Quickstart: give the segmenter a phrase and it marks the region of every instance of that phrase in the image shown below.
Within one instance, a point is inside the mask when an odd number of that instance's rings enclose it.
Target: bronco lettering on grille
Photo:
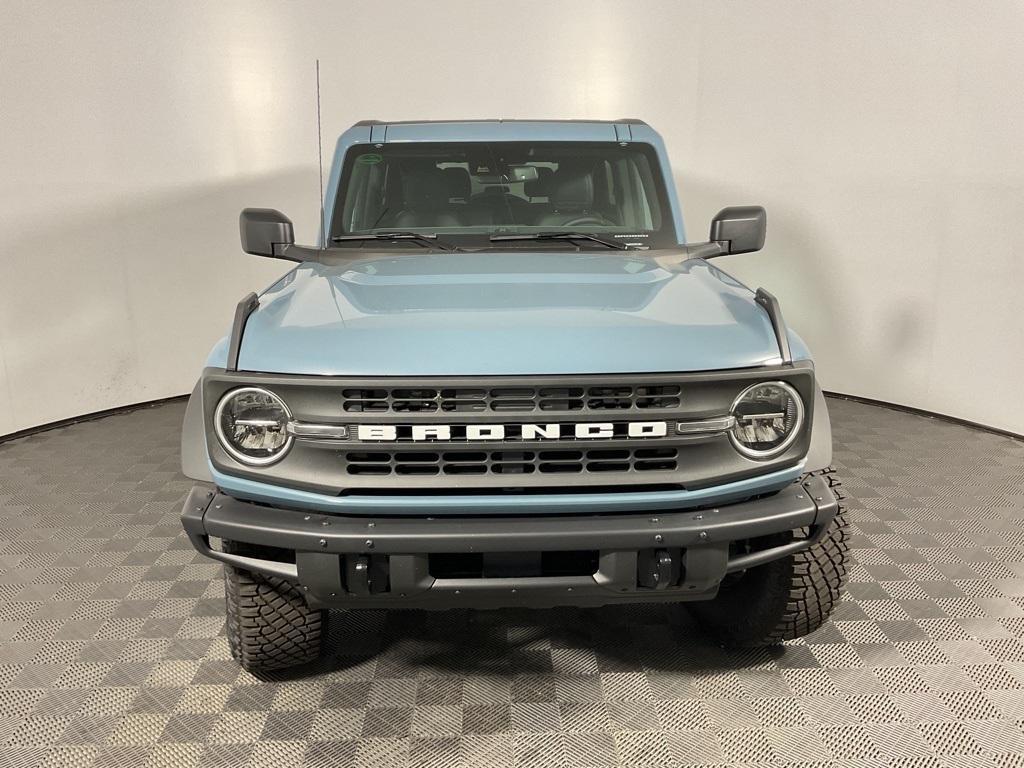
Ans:
[[[403,441],[422,442],[531,440],[649,438],[662,438],[668,435],[668,425],[666,421],[632,422],[584,422],[567,424],[549,423],[442,425],[425,424],[419,425],[358,425],[356,435],[358,440],[369,442],[388,442]]]

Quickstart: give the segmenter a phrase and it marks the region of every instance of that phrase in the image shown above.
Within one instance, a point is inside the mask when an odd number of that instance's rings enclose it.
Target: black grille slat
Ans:
[[[444,461],[448,463],[479,463],[487,460],[487,453],[483,451],[464,451],[462,452],[447,452],[443,454]]]
[[[627,462],[599,461],[597,462],[589,462],[586,466],[587,471],[592,472],[624,472],[629,471],[631,465]]]
[[[458,413],[473,412],[481,412],[487,409],[487,390],[480,388],[445,388],[440,391],[440,407],[442,411]]]
[[[575,474],[583,471],[583,464],[576,462],[546,462],[539,465],[540,472],[545,473],[570,473]]]
[[[348,474],[357,475],[472,475],[495,474],[500,475],[541,473],[546,474],[563,474],[672,471],[678,467],[678,449],[665,447],[579,450],[506,451],[397,451],[393,453],[348,451],[342,454]]]
[[[449,464],[441,468],[446,475],[481,475],[487,473],[487,465],[482,464]]]
[[[632,386],[627,384],[578,386],[451,387],[436,388],[412,387],[345,389],[343,393],[343,411],[357,413],[428,413],[432,412],[463,413],[487,412],[506,413],[651,410],[680,408],[682,401],[681,386],[674,384],[656,384]]]
[[[388,412],[391,407],[389,401],[389,391],[385,389],[345,389],[342,394],[344,399],[343,408],[346,412],[356,412],[381,413]]]
[[[579,387],[544,387],[539,390],[537,400],[537,408],[542,411],[563,411],[570,412],[584,409],[583,388]]]

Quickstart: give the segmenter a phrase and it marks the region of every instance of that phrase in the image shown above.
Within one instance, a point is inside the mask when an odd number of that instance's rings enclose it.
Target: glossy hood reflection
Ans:
[[[259,309],[248,319],[238,366],[244,370],[300,374],[370,376],[558,374],[693,371],[755,366],[778,362],[778,350],[768,316],[754,303],[752,291],[703,260],[682,260],[678,252],[591,253],[571,251],[461,253],[408,252],[362,254],[353,258],[345,254],[328,263],[311,262],[302,264],[261,295]],[[807,356],[802,344],[793,336],[794,357]]]

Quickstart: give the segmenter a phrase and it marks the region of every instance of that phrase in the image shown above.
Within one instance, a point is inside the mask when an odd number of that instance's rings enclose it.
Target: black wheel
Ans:
[[[283,579],[251,572],[225,565],[225,585],[227,616],[227,632],[232,655],[245,669],[255,672],[282,669],[309,663],[319,656],[324,611],[310,608],[297,585]],[[259,552],[225,541],[225,551],[259,557]]]
[[[701,626],[713,634],[725,645],[744,647],[771,645],[804,636],[817,629],[827,620],[839,598],[846,576],[847,541],[848,529],[840,484],[833,468],[810,473],[825,477],[840,503],[838,514],[823,538],[810,549],[741,573],[727,576],[716,599],[687,605]],[[776,545],[792,538],[790,533],[763,544]]]

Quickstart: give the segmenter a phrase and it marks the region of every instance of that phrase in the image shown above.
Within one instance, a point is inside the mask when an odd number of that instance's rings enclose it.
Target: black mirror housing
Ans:
[[[766,235],[766,210],[760,206],[738,206],[723,209],[712,220],[709,240],[722,246],[721,254],[738,254],[758,251],[763,247]]]
[[[254,255],[278,258],[283,257],[285,252],[294,242],[293,224],[285,215],[275,209],[247,208],[241,212],[239,220],[241,244],[244,252]]]

